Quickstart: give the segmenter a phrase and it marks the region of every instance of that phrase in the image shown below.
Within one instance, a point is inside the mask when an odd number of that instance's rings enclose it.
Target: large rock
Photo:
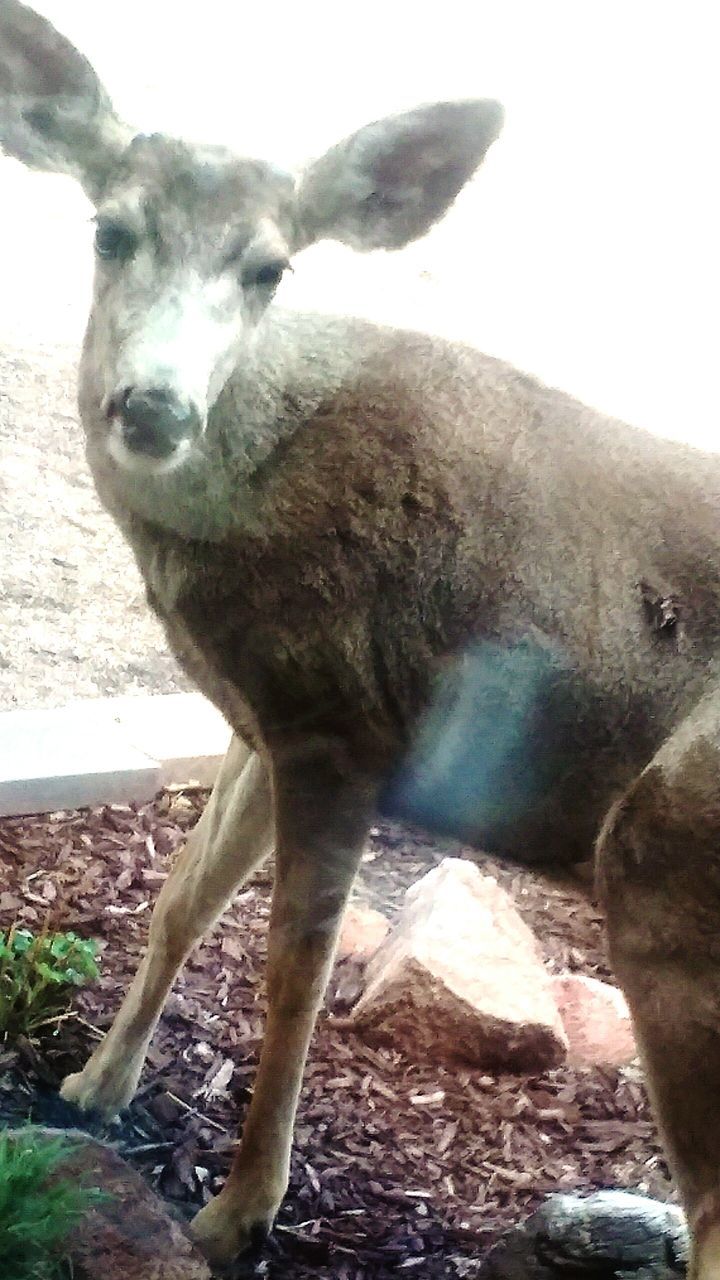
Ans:
[[[490,1070],[532,1072],[558,1066],[566,1058],[567,1040],[535,938],[521,919],[506,891],[469,861],[449,857],[408,890],[400,920],[369,965],[366,986],[351,1018],[368,1040],[393,1045],[414,1057],[466,1062]]]
[[[96,1187],[108,1194],[108,1201],[92,1208],[74,1228],[66,1249],[79,1276],[100,1277],[104,1280],[210,1280],[211,1274],[207,1264],[152,1189],[114,1150],[82,1133],[47,1129],[36,1131],[37,1141],[63,1136],[72,1140],[74,1149],[58,1168],[53,1177],[68,1177],[88,1187]]]
[[[568,1061],[574,1065],[623,1065],[633,1060],[638,1054],[629,1011],[623,993],[612,985],[592,978],[574,974],[565,974],[552,978],[553,990],[569,1043]]]

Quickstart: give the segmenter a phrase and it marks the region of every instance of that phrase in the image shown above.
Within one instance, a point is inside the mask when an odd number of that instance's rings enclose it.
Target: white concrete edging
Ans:
[[[194,783],[211,786],[232,734],[222,715],[199,693],[156,696],[130,696],[83,701],[53,710],[12,711],[0,713],[0,816],[21,816],[109,803],[144,802],[166,785]]]

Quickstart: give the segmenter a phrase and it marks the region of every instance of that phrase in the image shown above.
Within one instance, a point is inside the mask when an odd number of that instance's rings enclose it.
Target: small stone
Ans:
[[[522,1224],[513,1228],[494,1246],[477,1271],[477,1280],[580,1280],[596,1280],[600,1277],[617,1280],[682,1280],[686,1273],[689,1251],[688,1233],[683,1213],[678,1207],[624,1191],[605,1190],[583,1197],[564,1194],[553,1195]]]
[[[576,974],[567,974],[552,977],[553,991],[569,1043],[568,1060],[574,1065],[620,1066],[632,1061],[638,1054],[629,1010],[623,994],[617,987],[596,979]]]
[[[350,903],[346,909],[341,927],[335,958],[340,961],[350,958],[363,962],[369,961],[375,954],[387,936],[390,926],[385,916],[380,912],[360,903]]]

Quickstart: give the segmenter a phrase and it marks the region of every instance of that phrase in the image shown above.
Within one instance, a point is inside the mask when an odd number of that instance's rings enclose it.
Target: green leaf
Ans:
[[[17,930],[12,937],[12,951],[17,955],[22,955],[29,951],[33,944],[34,940],[33,934],[27,930]]]
[[[72,932],[34,935],[27,929],[11,929],[3,938],[3,950],[0,954],[0,1036],[6,1038],[30,1033],[51,1022],[67,1010],[72,990],[99,976],[96,960],[97,944],[93,939],[82,939]]]

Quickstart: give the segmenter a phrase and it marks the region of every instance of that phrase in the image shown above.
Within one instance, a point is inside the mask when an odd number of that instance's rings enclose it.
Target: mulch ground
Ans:
[[[409,1061],[390,1049],[373,1049],[332,1017],[343,1014],[355,991],[357,974],[338,965],[314,1039],[298,1119],[290,1188],[272,1241],[242,1265],[241,1273],[279,1280],[331,1276],[336,1280],[377,1280],[402,1273],[424,1277],[472,1277],[487,1247],[552,1191],[624,1186],[667,1200],[672,1194],[642,1081],[637,1069],[562,1069],[534,1077],[500,1076]],[[0,929],[17,920],[37,930],[45,921],[101,940],[102,978],[78,997],[77,1011],[52,1038],[0,1050],[0,1124],[29,1118],[41,1123],[78,1125],[78,1113],[57,1100],[57,1083],[70,1070],[77,1070],[112,1017],[144,947],[152,904],[180,842],[205,803],[205,792],[189,790],[164,793],[148,806],[108,808],[0,821]],[[264,1016],[263,970],[272,875],[267,868],[254,877],[184,969],[156,1036],[138,1096],[122,1123],[106,1132],[119,1149],[184,1216],[189,1216],[219,1188],[230,1162],[234,1137],[251,1092]],[[520,912],[540,939],[550,968],[611,978],[598,910],[577,891],[465,850],[512,892]],[[373,832],[355,895],[392,915],[408,885],[459,846],[432,844],[416,833],[387,823]]]

